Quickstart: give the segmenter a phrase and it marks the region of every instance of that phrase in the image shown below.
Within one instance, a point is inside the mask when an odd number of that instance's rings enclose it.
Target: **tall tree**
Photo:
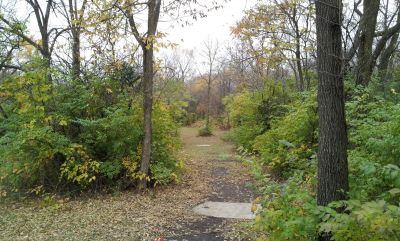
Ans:
[[[341,31],[342,21],[342,0],[318,0],[316,4],[317,51],[318,87],[319,140],[318,157],[318,171],[317,204],[325,206],[334,200],[341,200],[346,198],[346,193],[349,189],[348,178],[347,145],[347,136],[345,118],[343,77],[342,66],[342,35]],[[324,237],[320,240],[329,240],[329,237]]]
[[[144,134],[140,167],[140,173],[144,175],[142,179],[139,182],[138,188],[143,189],[147,187],[147,177],[149,172],[151,157],[152,131],[152,119],[153,97],[154,60],[154,44],[156,40],[156,35],[161,5],[161,0],[150,0],[144,3],[137,3],[134,1],[127,0],[122,8],[121,8],[128,20],[131,32],[141,47],[143,54],[143,95],[144,127]],[[138,4],[145,4],[147,7],[147,29],[145,35],[140,34],[139,29],[134,16],[134,8]]]

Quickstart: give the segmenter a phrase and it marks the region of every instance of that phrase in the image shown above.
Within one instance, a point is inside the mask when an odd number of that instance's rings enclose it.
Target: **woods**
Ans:
[[[397,204],[398,196],[397,173],[389,178],[386,171],[397,166],[396,162],[386,162],[372,154],[379,148],[399,134],[388,135],[379,132],[395,121],[395,115],[384,113],[388,110],[379,104],[387,105],[388,109],[397,108],[396,75],[397,54],[390,43],[397,42],[397,31],[398,2],[380,1],[316,1],[310,29],[303,27],[301,31],[312,43],[316,40],[314,47],[303,49],[303,54],[308,52],[308,57],[301,57],[303,63],[307,62],[311,86],[304,94],[299,68],[293,68],[298,60],[296,41],[291,41],[293,49],[277,45],[273,35],[288,34],[288,26],[284,29],[275,28],[271,31],[271,14],[264,14],[265,9],[270,9],[269,3],[256,5],[257,11],[251,9],[234,30],[240,40],[249,43],[249,53],[254,51],[251,41],[264,36],[259,43],[259,54],[279,53],[280,61],[273,63],[269,62],[272,58],[267,58],[264,89],[235,94],[227,110],[232,115],[233,127],[228,137],[240,146],[242,151],[253,158],[250,162],[259,184],[259,190],[264,197],[260,201],[263,208],[255,222],[256,237],[261,240],[396,240],[399,231],[393,226],[397,222],[399,211]],[[382,75],[379,66],[385,64],[389,58],[392,63],[391,85]],[[273,72],[279,72],[281,66],[292,69],[285,79]],[[384,225],[377,224],[381,218],[394,220]],[[391,93],[386,92],[382,86],[392,86]],[[248,19],[259,22],[264,25],[256,25]],[[296,32],[296,23],[289,28]],[[301,1],[286,1],[295,5]],[[376,187],[371,180],[379,181]],[[392,54],[387,59],[386,50]],[[265,102],[269,108],[264,109]],[[254,62],[260,61],[254,57]]]
[[[400,140],[400,67],[399,62],[400,4],[399,0],[320,0],[316,1],[294,0],[251,1],[247,4],[230,1],[212,1],[201,3],[197,1],[125,0],[102,1],[94,0],[5,0],[0,2],[0,202],[4,207],[37,205],[44,209],[51,207],[63,212],[64,200],[92,200],[122,193],[150,209],[158,205],[155,197],[166,190],[188,200],[176,200],[183,212],[191,212],[191,205],[214,197],[216,192],[213,188],[219,185],[214,179],[233,176],[235,169],[242,176],[233,182],[244,181],[244,169],[252,176],[250,202],[255,219],[234,230],[241,233],[231,240],[334,240],[347,241],[398,240],[400,235],[400,149],[398,144]],[[14,208],[4,208],[2,212],[7,219],[20,218]],[[151,229],[147,236],[123,236],[145,241],[155,234]],[[236,15],[228,6],[240,6],[247,8]],[[209,18],[215,21],[199,30],[196,26]],[[232,15],[229,25],[221,20],[223,14]],[[146,215],[141,224],[149,226]],[[231,185],[225,193],[235,193]],[[196,190],[204,192],[201,197],[194,194]],[[188,232],[198,232],[192,224]],[[163,230],[176,230],[169,226],[162,226]],[[236,147],[231,154],[229,142]],[[186,223],[195,222],[181,217]],[[116,205],[112,199],[109,205]]]

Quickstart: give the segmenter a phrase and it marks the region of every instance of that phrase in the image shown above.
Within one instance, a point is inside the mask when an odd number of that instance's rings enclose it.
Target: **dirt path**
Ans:
[[[221,201],[248,202],[253,196],[246,186],[251,181],[247,171],[240,162],[236,160],[233,150],[233,146],[219,139],[224,132],[216,131],[216,136],[208,137],[197,137],[197,130],[193,128],[182,128],[182,136],[185,143],[182,158],[186,159],[186,166],[179,183],[165,187],[158,187],[146,193],[137,193],[130,191],[107,194],[99,194],[69,200],[58,197],[50,197],[45,200],[29,200],[22,202],[7,204],[0,204],[0,240],[130,240],[134,241],[151,240],[160,237],[170,240],[189,241],[245,240],[241,235],[238,221],[199,216],[192,212],[192,208],[205,201]]]
[[[190,158],[203,166],[203,179],[208,189],[204,199],[208,201],[227,202],[251,202],[253,199],[253,195],[248,186],[250,185],[250,178],[247,171],[236,157],[234,153],[232,145],[221,140],[223,132],[219,131],[215,131],[215,136],[207,137],[197,137],[195,128],[184,128],[182,131],[182,137],[185,142],[184,150]],[[193,221],[184,220],[183,225],[186,229],[187,234],[181,234],[170,238],[170,240],[206,241],[233,240],[244,240],[236,233],[231,233],[232,237],[228,237],[231,230],[228,230],[234,226],[235,221],[221,218],[207,217],[201,217]]]

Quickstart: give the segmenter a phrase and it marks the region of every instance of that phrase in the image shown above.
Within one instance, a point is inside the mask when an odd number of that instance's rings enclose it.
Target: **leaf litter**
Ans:
[[[246,229],[242,227],[247,223],[239,220],[221,220],[217,226],[202,227],[195,225],[210,222],[209,218],[193,214],[192,208],[197,205],[208,200],[212,195],[215,184],[213,170],[219,167],[227,168],[227,174],[219,177],[219,182],[239,184],[249,181],[248,172],[239,161],[229,162],[215,160],[216,156],[233,154],[231,145],[220,140],[222,132],[215,136],[204,138],[195,137],[196,130],[192,128],[183,128],[182,133],[185,143],[185,147],[182,154],[185,155],[186,163],[179,182],[166,186],[160,186],[142,193],[127,191],[115,195],[109,194],[100,194],[90,197],[81,197],[69,200],[59,200],[62,204],[54,209],[54,205],[41,207],[38,200],[32,200],[28,202],[1,204],[0,209],[0,240],[107,240],[153,240],[157,237],[189,237],[203,233],[224,237],[217,240],[247,240]],[[212,148],[197,150],[192,146],[201,145],[205,142]]]

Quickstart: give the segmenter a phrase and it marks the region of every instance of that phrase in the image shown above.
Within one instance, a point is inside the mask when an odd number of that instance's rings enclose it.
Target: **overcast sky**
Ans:
[[[258,0],[231,0],[223,4],[224,7],[207,13],[207,17],[195,20],[191,20],[191,24],[183,27],[175,21],[173,22],[159,22],[159,30],[167,34],[166,40],[179,45],[179,48],[184,49],[194,50],[195,57],[198,64],[202,62],[202,57],[199,53],[207,39],[216,40],[223,46],[232,39],[231,29],[244,15],[244,11],[250,9]],[[16,3],[17,14],[21,19],[25,18],[27,13],[31,10],[25,3],[23,0],[5,0],[7,1]],[[31,21],[28,25],[31,34],[40,36],[35,21]],[[62,20],[57,18],[51,20],[53,26],[63,25]],[[211,6],[210,3],[215,0],[198,0],[198,2],[204,5]],[[169,53],[172,49],[163,49],[159,54],[163,55]],[[44,7],[46,0],[39,0]],[[219,4],[224,0],[218,0]]]
[[[231,27],[244,16],[244,11],[248,9],[255,4],[256,0],[232,0],[229,2],[225,3],[223,8],[210,12],[206,18],[199,19],[189,26],[181,27],[176,25],[172,28],[170,23],[161,23],[159,27],[160,31],[166,32],[168,34],[167,39],[172,42],[179,44],[180,47],[186,49],[199,49],[208,38],[218,40],[221,44],[232,39],[230,32]]]

